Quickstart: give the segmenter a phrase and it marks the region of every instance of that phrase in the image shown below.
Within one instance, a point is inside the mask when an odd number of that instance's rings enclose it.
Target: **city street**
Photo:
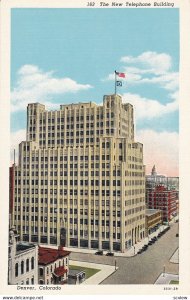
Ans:
[[[101,284],[154,284],[156,280],[163,271],[173,274],[178,274],[178,264],[170,262],[170,259],[178,247],[178,243],[179,239],[175,236],[178,231],[178,223],[173,223],[169,231],[164,234],[156,243],[148,247],[148,249],[143,253],[130,258],[126,257],[117,257],[97,256],[93,254],[75,253],[71,253],[71,260],[85,261],[104,264],[114,265],[116,259],[116,263],[118,270],[103,281]]]

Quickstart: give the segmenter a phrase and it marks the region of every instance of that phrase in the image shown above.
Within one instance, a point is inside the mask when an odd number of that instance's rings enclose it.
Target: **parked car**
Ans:
[[[148,242],[148,245],[151,245],[155,242],[151,240],[151,241]]]
[[[100,251],[95,252],[95,255],[103,255],[103,251],[102,250],[98,250]]]
[[[147,248],[142,248],[141,251],[141,253],[147,250]]]
[[[142,249],[145,250],[149,247],[148,246],[147,244],[143,246]]]
[[[109,252],[105,255],[108,256],[114,256],[114,253],[110,252]]]
[[[152,239],[153,242],[155,243],[157,240],[157,238]]]

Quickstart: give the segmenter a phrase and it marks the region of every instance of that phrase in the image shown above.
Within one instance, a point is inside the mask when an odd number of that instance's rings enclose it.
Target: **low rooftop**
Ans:
[[[69,255],[70,253],[70,251],[66,251],[62,248],[54,249],[46,247],[39,247],[39,252],[38,261],[39,265],[46,265],[55,262],[57,259],[65,257]]]
[[[161,210],[157,209],[146,209],[146,213],[145,211],[146,216],[148,216],[158,213],[156,212],[161,212]]]
[[[20,253],[28,250],[32,250],[31,249],[36,247],[35,244],[25,242],[21,242],[17,244],[16,247],[16,254],[20,254]]]

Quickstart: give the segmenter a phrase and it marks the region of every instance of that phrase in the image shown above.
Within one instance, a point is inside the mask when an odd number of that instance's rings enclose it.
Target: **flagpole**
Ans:
[[[115,71],[115,96],[116,94],[116,69]]]

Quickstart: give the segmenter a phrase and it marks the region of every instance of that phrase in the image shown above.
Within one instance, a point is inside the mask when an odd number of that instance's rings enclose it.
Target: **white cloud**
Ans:
[[[155,52],[147,51],[138,56],[134,57],[132,56],[125,56],[121,58],[121,61],[128,64],[138,64],[144,69],[148,69],[150,73],[160,74],[164,74],[165,73],[171,68],[172,62],[171,56],[165,53],[159,53]]]
[[[17,111],[25,109],[28,103],[40,101],[42,103],[51,105],[52,104],[51,98],[54,96],[63,94],[68,93],[75,93],[82,90],[86,90],[92,87],[91,85],[87,84],[80,84],[73,80],[69,78],[58,78],[54,76],[53,71],[49,72],[44,72],[37,67],[39,66],[31,65],[24,65],[19,69],[18,74],[18,79],[16,85],[13,90],[11,94],[11,103],[12,111]]]
[[[26,131],[25,129],[21,129],[17,131],[11,133],[11,161],[13,164],[14,160],[14,149],[15,151],[15,158],[17,164],[18,154],[18,146],[20,142],[25,141],[26,141]]]
[[[174,101],[164,104],[161,103],[154,99],[149,99],[141,96],[137,94],[127,93],[126,92],[123,96],[123,101],[127,103],[131,103],[134,107],[135,113],[135,117],[138,119],[150,119],[162,116],[178,110],[178,102],[177,93],[171,95],[172,99],[174,99]]]
[[[172,91],[178,89],[178,84],[179,76],[177,72],[172,72],[164,74],[163,75],[150,78],[144,78],[138,82],[141,83],[149,83],[158,84],[163,88],[167,90],[171,90]]]
[[[178,163],[179,147],[178,143],[179,137],[177,132],[166,132],[168,131],[161,132],[157,132],[153,130],[148,129],[144,130],[141,130],[137,132],[136,140],[143,143],[144,147],[144,163],[146,166],[146,174],[150,174],[153,165],[156,165],[157,173],[170,176],[178,176]]]
[[[169,91],[174,91],[178,89],[179,81],[179,76],[178,72],[172,72],[172,60],[171,56],[165,53],[160,53],[148,51],[143,53],[140,55],[135,57],[133,56],[125,56],[121,58],[121,62],[125,63],[119,70],[126,73],[126,78],[121,80],[126,81],[127,85],[151,84],[158,85],[156,86]],[[114,73],[109,74],[105,80],[114,80]]]

